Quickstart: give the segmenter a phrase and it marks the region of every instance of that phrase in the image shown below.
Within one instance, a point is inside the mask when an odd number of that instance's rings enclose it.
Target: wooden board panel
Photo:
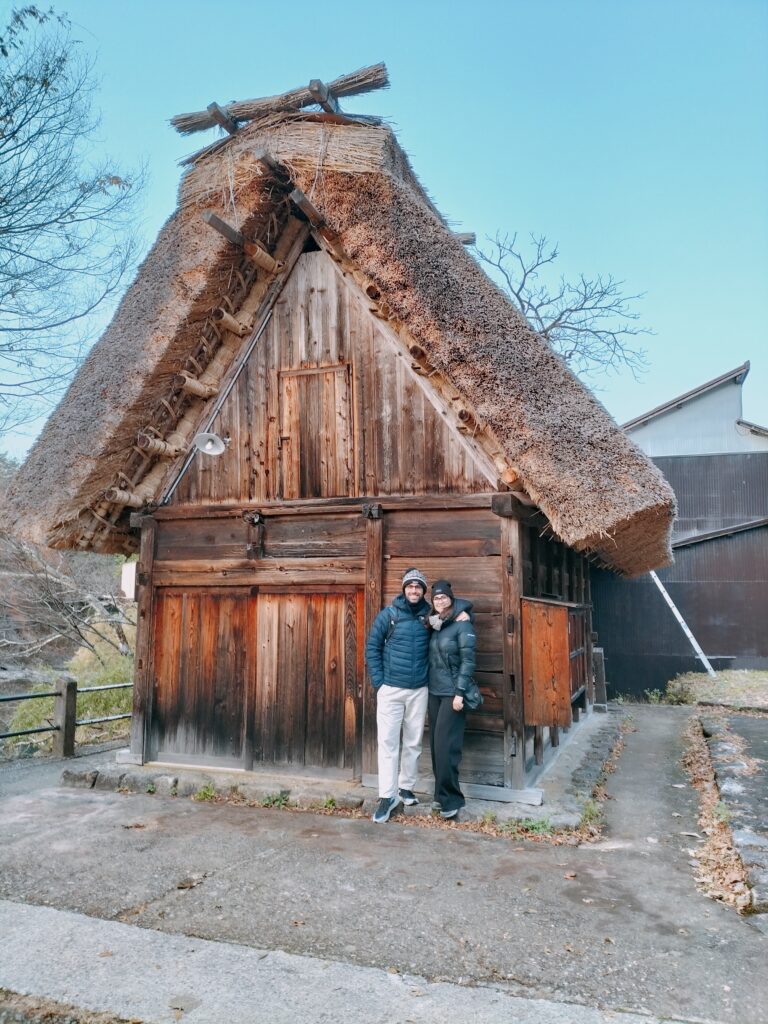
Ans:
[[[460,552],[463,557],[500,555],[500,535],[499,518],[489,510],[450,509],[446,510],[405,510],[387,514],[387,536],[385,554],[413,559],[417,563],[425,557],[450,557]]]
[[[205,519],[166,520],[158,523],[156,559],[160,561],[175,561],[189,559],[243,559],[245,555],[248,533],[247,525],[241,517],[211,520]]]
[[[358,511],[354,510],[347,514],[274,517],[267,517],[264,533],[264,558],[353,557],[365,558],[365,521]]]
[[[155,596],[155,631],[153,673],[154,695],[151,734],[151,756],[158,758],[189,759],[203,763],[242,765],[244,754],[244,710],[253,664],[253,613],[252,600],[247,590],[238,592],[161,590]]]
[[[570,726],[572,721],[568,621],[568,607],[525,599],[522,602],[521,623],[523,651],[524,704],[526,725],[543,726]]]
[[[263,592],[258,595],[258,652],[254,706],[254,760],[280,764],[354,769],[359,711],[358,593],[277,593]]]

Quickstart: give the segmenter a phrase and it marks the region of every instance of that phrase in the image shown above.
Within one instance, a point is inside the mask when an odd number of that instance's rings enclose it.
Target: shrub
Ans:
[[[683,676],[678,676],[667,683],[665,699],[665,703],[673,705],[682,705],[691,704],[696,702],[696,698],[691,681]]]
[[[197,801],[210,801],[214,800],[216,793],[215,788],[212,782],[208,782],[201,787],[193,796],[193,799]]]

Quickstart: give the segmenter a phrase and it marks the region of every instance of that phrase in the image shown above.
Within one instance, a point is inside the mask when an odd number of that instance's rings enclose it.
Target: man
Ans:
[[[419,802],[413,791],[416,785],[418,761],[421,751],[428,696],[429,656],[430,633],[428,618],[429,606],[425,599],[427,587],[426,576],[416,568],[409,568],[403,576],[401,593],[375,619],[366,644],[366,661],[372,684],[377,694],[378,771],[379,799],[372,817],[375,823],[384,823],[401,804],[414,805]],[[399,750],[402,728],[402,756]]]

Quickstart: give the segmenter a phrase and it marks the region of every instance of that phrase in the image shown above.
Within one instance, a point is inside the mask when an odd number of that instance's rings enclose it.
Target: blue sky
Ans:
[[[392,88],[346,103],[348,108],[387,116],[434,201],[458,230],[474,230],[480,239],[499,230],[542,233],[560,244],[559,270],[566,275],[605,272],[625,281],[627,292],[644,292],[641,323],[657,332],[646,340],[650,367],[638,383],[627,373],[597,381],[601,400],[620,423],[749,359],[753,367],[745,388],[745,418],[768,423],[768,345],[766,341],[768,262],[768,2],[761,0],[417,0],[390,0],[386,5],[354,3],[169,0],[130,0],[119,6],[91,0],[62,0],[74,24],[73,33],[97,59],[102,117],[99,146],[122,166],[143,160],[150,171],[141,228],[147,249],[175,205],[179,159],[215,136],[179,137],[167,124],[173,114],[227,101],[267,95],[383,60],[388,66]],[[20,435],[5,446],[21,455],[32,438]]]

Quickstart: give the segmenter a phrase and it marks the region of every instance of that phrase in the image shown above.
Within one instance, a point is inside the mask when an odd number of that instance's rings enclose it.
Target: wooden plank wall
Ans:
[[[402,357],[384,335],[358,295],[346,287],[324,252],[303,253],[275,308],[274,315],[212,427],[232,439],[228,451],[217,458],[197,456],[174,493],[173,504],[255,503],[285,498],[327,495],[336,490],[349,495],[460,493],[488,491],[489,481],[475,468],[472,459],[423,394]],[[313,369],[325,371],[315,378],[307,372]],[[346,385],[348,366],[352,368],[350,386]],[[301,460],[302,438],[306,456]]]

